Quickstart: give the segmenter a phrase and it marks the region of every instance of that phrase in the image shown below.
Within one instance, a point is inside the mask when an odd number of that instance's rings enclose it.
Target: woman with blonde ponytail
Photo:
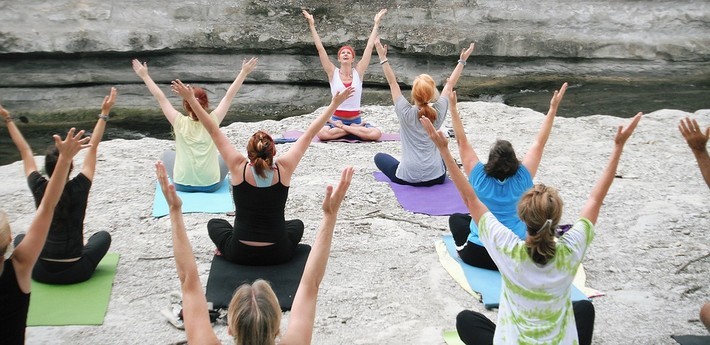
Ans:
[[[342,92],[337,92],[326,110],[313,121],[304,133],[290,148],[285,154],[276,159],[275,143],[270,135],[263,131],[258,131],[252,135],[247,145],[247,156],[242,155],[232,144],[214,121],[208,121],[209,116],[205,110],[200,107],[191,87],[185,85],[179,80],[174,80],[171,88],[181,96],[196,110],[196,114],[211,137],[230,171],[236,218],[233,226],[224,219],[211,219],[207,225],[209,236],[221,254],[226,260],[245,265],[275,265],[291,260],[303,234],[305,224],[299,219],[285,220],[285,207],[292,175],[312,140],[341,103],[353,95],[354,88],[347,88]]]
[[[428,119],[438,129],[443,123],[446,115],[448,104],[448,97],[459,78],[468,58],[475,48],[472,42],[467,49],[463,49],[457,64],[440,95],[432,77],[427,74],[421,74],[414,81],[412,85],[412,100],[414,104],[410,104],[402,94],[393,70],[387,58],[387,45],[382,45],[379,39],[374,43],[389,86],[397,115],[399,120],[402,149],[402,157],[401,162],[387,153],[377,153],[374,159],[376,166],[393,182],[400,184],[418,186],[430,186],[444,183],[446,175],[446,169],[436,148],[428,138],[419,120],[423,117]]]
[[[480,345],[517,343],[522,344],[591,344],[594,324],[594,309],[590,301],[571,302],[571,285],[577,271],[594,236],[594,227],[603,201],[613,181],[624,145],[633,132],[641,118],[642,113],[638,113],[626,128],[619,126],[614,140],[615,145],[607,166],[592,190],[578,220],[569,231],[562,235],[557,243],[553,242],[553,232],[561,217],[563,204],[556,189],[542,185],[536,185],[523,195],[518,204],[518,215],[527,227],[528,238],[523,241],[509,228],[502,224],[481,200],[458,167],[448,148],[448,141],[442,133],[437,133],[430,121],[425,118],[421,120],[430,136],[440,151],[453,181],[478,228],[481,241],[500,270],[503,280],[498,316],[498,327],[481,313],[465,310],[457,315],[457,331],[463,343]]]

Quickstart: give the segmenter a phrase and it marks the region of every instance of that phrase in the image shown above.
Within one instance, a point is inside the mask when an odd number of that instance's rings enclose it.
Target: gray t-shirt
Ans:
[[[416,105],[411,105],[404,96],[400,96],[395,103],[395,111],[398,117],[400,125],[400,132],[402,148],[402,158],[396,172],[397,177],[408,182],[423,182],[432,180],[442,176],[445,172],[445,167],[439,152],[432,140],[431,140],[420,122],[418,113],[419,109]],[[448,100],[446,97],[440,97],[432,106],[437,112],[437,117],[433,124],[438,129],[443,123],[447,112]]]

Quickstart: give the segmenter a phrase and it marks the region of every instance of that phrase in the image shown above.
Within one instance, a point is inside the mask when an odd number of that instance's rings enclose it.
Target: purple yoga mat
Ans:
[[[406,185],[402,185],[391,182],[389,178],[379,171],[373,173],[373,175],[378,182],[388,182],[401,206],[406,210],[414,213],[418,213],[436,216],[443,216],[450,215],[454,213],[461,213],[468,214],[468,209],[464,204],[458,191],[452,181],[447,177],[443,184],[426,187],[417,187]]]
[[[303,131],[294,130],[290,130],[282,133],[282,138],[287,139],[296,139],[303,135]],[[378,141],[399,141],[400,137],[399,133],[382,133],[382,135]],[[337,139],[335,140],[324,141],[327,142],[347,142],[352,143],[369,142],[367,141],[358,140],[352,139]],[[317,136],[311,142],[323,142]]]

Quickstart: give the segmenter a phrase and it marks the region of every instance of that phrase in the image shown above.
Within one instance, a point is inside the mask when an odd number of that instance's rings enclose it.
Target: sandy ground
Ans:
[[[447,218],[413,214],[401,209],[387,184],[375,182],[371,172],[376,170],[372,158],[376,152],[400,153],[399,142],[355,144],[313,143],[294,175],[287,207],[287,218],[300,218],[307,224],[303,242],[312,244],[320,217],[320,205],[326,183],[335,183],[344,165],[352,165],[357,169],[348,197],[343,205],[333,241],[332,253],[319,296],[313,344],[443,344],[442,331],[455,328],[455,315],[464,308],[479,310],[495,320],[496,312],[487,310],[453,281],[438,262],[433,243],[447,232]],[[596,312],[594,344],[674,344],[670,334],[707,334],[697,317],[702,302],[710,300],[710,258],[686,264],[710,252],[710,192],[703,182],[694,158],[676,128],[680,118],[689,114],[668,109],[646,115],[626,146],[616,179],[607,197],[597,225],[597,235],[584,261],[589,286],[607,293],[594,301]],[[169,325],[158,312],[168,304],[167,293],[179,289],[172,253],[168,218],[155,219],[150,216],[155,180],[152,165],[161,152],[174,146],[172,142],[147,138],[139,140],[115,140],[100,144],[98,168],[86,216],[86,232],[107,230],[114,236],[111,251],[122,254],[104,325],[96,327],[28,327],[27,344],[57,343],[68,344],[169,344],[185,340],[185,334]],[[573,222],[611,152],[615,126],[627,121],[619,118],[598,115],[575,119],[557,118],[535,181],[557,186],[566,203],[563,221]],[[500,104],[476,102],[459,105],[470,140],[483,158],[496,137],[511,140],[521,159],[534,137],[544,115],[528,109],[510,107]],[[19,162],[0,167],[2,207],[10,216],[14,235],[25,231],[35,210]],[[208,219],[226,215],[190,214],[184,217],[203,283],[206,283],[214,247],[205,232]],[[286,129],[304,129],[316,113],[275,122],[235,123],[223,130],[240,149],[254,130],[265,129],[277,135]],[[365,117],[390,133],[398,130],[392,107],[364,107]],[[702,125],[710,125],[710,109],[694,113]],[[225,327],[219,324],[215,329],[223,340],[228,341]],[[283,144],[278,150],[288,150],[290,144]],[[453,139],[450,147],[458,157]]]

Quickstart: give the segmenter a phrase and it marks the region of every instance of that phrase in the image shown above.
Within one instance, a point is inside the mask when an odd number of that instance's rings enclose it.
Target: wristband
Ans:
[[[9,116],[4,119],[5,121],[5,123],[9,123],[14,121],[14,117],[10,116]]]
[[[109,117],[108,115],[100,114],[98,116],[99,119],[106,121],[110,118]]]
[[[383,64],[388,62],[388,59],[384,59],[386,60],[380,61],[380,63],[382,66]]]
[[[464,60],[460,59],[459,58],[458,63],[460,63],[465,66],[467,62]]]

